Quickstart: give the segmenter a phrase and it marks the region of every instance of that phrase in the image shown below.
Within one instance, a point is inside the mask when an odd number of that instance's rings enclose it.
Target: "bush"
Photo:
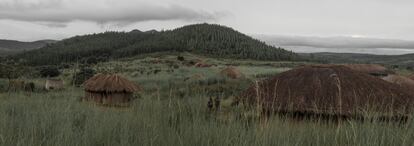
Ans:
[[[55,66],[44,66],[46,67],[42,67],[40,70],[40,73],[41,77],[55,77],[60,75],[61,73],[57,67]]]
[[[83,84],[86,80],[94,76],[95,74],[95,70],[88,68],[82,68],[79,72],[75,74],[72,80],[72,83],[77,86],[79,86]]]
[[[0,64],[0,78],[4,78],[13,79],[17,78],[21,76],[25,73],[27,73],[29,72],[25,70],[26,68],[22,66],[18,65],[12,65]]]
[[[185,59],[183,56],[179,56],[178,55],[177,60],[182,61],[186,60]]]
[[[0,92],[4,92],[7,91],[8,86],[8,82],[5,80],[4,79],[0,79]]]

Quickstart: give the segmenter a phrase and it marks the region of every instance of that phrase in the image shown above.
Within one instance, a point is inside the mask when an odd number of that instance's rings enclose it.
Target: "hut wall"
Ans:
[[[126,103],[130,102],[134,94],[130,93],[116,92],[112,93],[98,92],[90,92],[86,91],[85,94],[85,100],[88,101],[93,101],[97,103],[104,104],[113,104]]]

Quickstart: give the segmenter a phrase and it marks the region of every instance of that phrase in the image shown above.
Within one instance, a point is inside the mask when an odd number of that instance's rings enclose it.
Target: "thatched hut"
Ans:
[[[224,69],[220,72],[221,75],[234,79],[238,79],[242,77],[244,75],[236,68],[231,66],[229,67],[228,67]]]
[[[45,83],[45,89],[48,90],[59,90],[64,88],[64,81],[60,79],[47,79]]]
[[[401,114],[406,115],[411,112],[414,104],[414,96],[406,90],[392,83],[387,82],[379,78],[371,76],[367,74],[351,70],[347,67],[339,65],[314,65],[312,66],[305,66],[281,73],[269,79],[258,82],[247,89],[241,97],[243,102],[253,105],[257,105],[267,111],[299,113],[322,114],[346,116],[363,116],[366,111],[373,113],[379,113],[380,115]]]
[[[392,71],[381,65],[375,64],[346,64],[343,66],[345,66],[355,71],[356,71],[368,74],[375,76],[387,76],[389,74],[394,74],[396,73]]]
[[[129,102],[133,99],[133,93],[140,90],[140,87],[128,80],[118,75],[112,74],[98,74],[84,82],[85,92],[85,100],[90,101],[94,101],[97,103],[107,105],[121,105],[125,104]]]

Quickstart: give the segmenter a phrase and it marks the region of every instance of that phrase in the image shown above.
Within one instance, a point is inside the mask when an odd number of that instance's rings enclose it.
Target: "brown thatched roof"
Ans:
[[[412,80],[409,78],[403,76],[397,75],[388,75],[388,76],[381,78],[384,79],[386,81],[400,85],[401,87],[408,88],[408,90],[412,91],[414,94],[414,80]]]
[[[391,112],[401,113],[405,113],[411,110],[414,104],[414,96],[404,89],[396,85],[364,73],[354,71],[345,66],[337,65],[319,65],[317,66],[305,66],[281,73],[269,79],[257,83],[248,88],[243,95],[245,101],[252,104],[259,103],[264,109],[282,112],[300,112],[329,114],[352,115],[360,112],[364,110],[368,110],[383,114]]]
[[[221,74],[230,78],[235,79],[241,78],[243,76],[242,73],[236,68],[231,66],[229,67],[228,67],[222,70],[220,73]]]
[[[375,64],[345,64],[344,66],[348,67],[353,70],[369,74],[374,75],[382,75],[395,74],[394,72],[381,65]]]
[[[139,91],[140,89],[141,88],[132,82],[118,75],[112,74],[98,74],[84,82],[84,86],[86,91],[95,92],[132,92]]]
[[[414,74],[411,75],[407,77],[411,79],[414,80]]]

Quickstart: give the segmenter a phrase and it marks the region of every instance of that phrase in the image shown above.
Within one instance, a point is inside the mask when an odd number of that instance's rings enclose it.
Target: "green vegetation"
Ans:
[[[414,54],[396,55],[378,55],[364,54],[342,53],[313,53],[309,54],[302,54],[300,55],[314,60],[318,60],[323,62],[326,63],[365,63],[382,64],[390,68],[396,69],[399,70],[409,70],[413,71],[414,69]]]
[[[247,109],[242,106],[230,106],[234,98],[256,80],[276,74],[298,65],[305,64],[300,62],[283,62],[238,60],[207,58],[188,53],[153,53],[101,63],[89,66],[98,72],[116,72],[139,84],[144,90],[131,104],[129,108],[111,108],[80,101],[84,91],[81,87],[73,87],[70,83],[76,73],[80,73],[82,69],[75,66],[64,69],[60,69],[62,78],[68,83],[65,90],[48,92],[41,90],[37,90],[33,93],[23,92],[7,92],[1,88],[7,85],[7,79],[0,79],[0,122],[0,145],[167,145],[302,145],[365,145],[369,146],[394,145],[412,145],[414,141],[414,123],[410,121],[403,125],[392,123],[363,122],[350,120],[337,123],[322,120],[310,121],[299,121],[286,117],[276,115],[265,121],[259,118],[259,112],[253,109]],[[221,76],[219,72],[228,65],[235,65],[246,77],[241,79],[231,79]],[[207,109],[207,102],[210,97],[214,98],[218,97],[222,99],[220,109],[211,110]],[[198,60],[215,65],[207,68],[197,68],[187,63]],[[35,78],[26,80],[34,81],[37,87],[41,88],[44,79]],[[185,59],[178,59],[178,55]]]
[[[146,95],[134,101],[133,105],[127,109],[107,108],[78,102],[78,98],[82,95],[82,91],[77,89],[67,89],[66,91],[34,94],[29,97],[21,93],[1,94],[0,113],[1,117],[0,124],[1,145],[127,145],[365,145],[369,146],[394,145],[412,145],[414,141],[413,133],[414,129],[413,122],[404,126],[381,123],[362,123],[355,121],[345,121],[339,124],[332,123],[303,121],[295,121],[288,118],[274,116],[266,122],[262,122],[257,119],[237,114],[241,111],[236,109],[224,113],[218,112],[208,112],[205,105],[206,101],[204,93],[195,93],[182,98],[174,96],[159,98],[155,96]]]
[[[16,54],[20,52],[27,51],[40,48],[45,46],[56,41],[51,40],[43,40],[32,42],[23,42],[11,40],[1,40],[0,38],[0,57],[3,56],[11,55]]]
[[[198,24],[181,27],[176,29],[158,32],[155,31],[143,32],[137,30],[129,32],[109,32],[73,37],[36,50],[30,51],[12,57],[17,60],[22,59],[28,64],[33,65],[57,65],[64,63],[86,62],[91,58],[92,60],[105,61],[109,59],[124,58],[143,54],[159,52],[189,52],[217,58],[247,59],[281,61],[290,61],[300,59],[298,55],[292,52],[279,48],[273,47],[227,27],[211,24]]]

